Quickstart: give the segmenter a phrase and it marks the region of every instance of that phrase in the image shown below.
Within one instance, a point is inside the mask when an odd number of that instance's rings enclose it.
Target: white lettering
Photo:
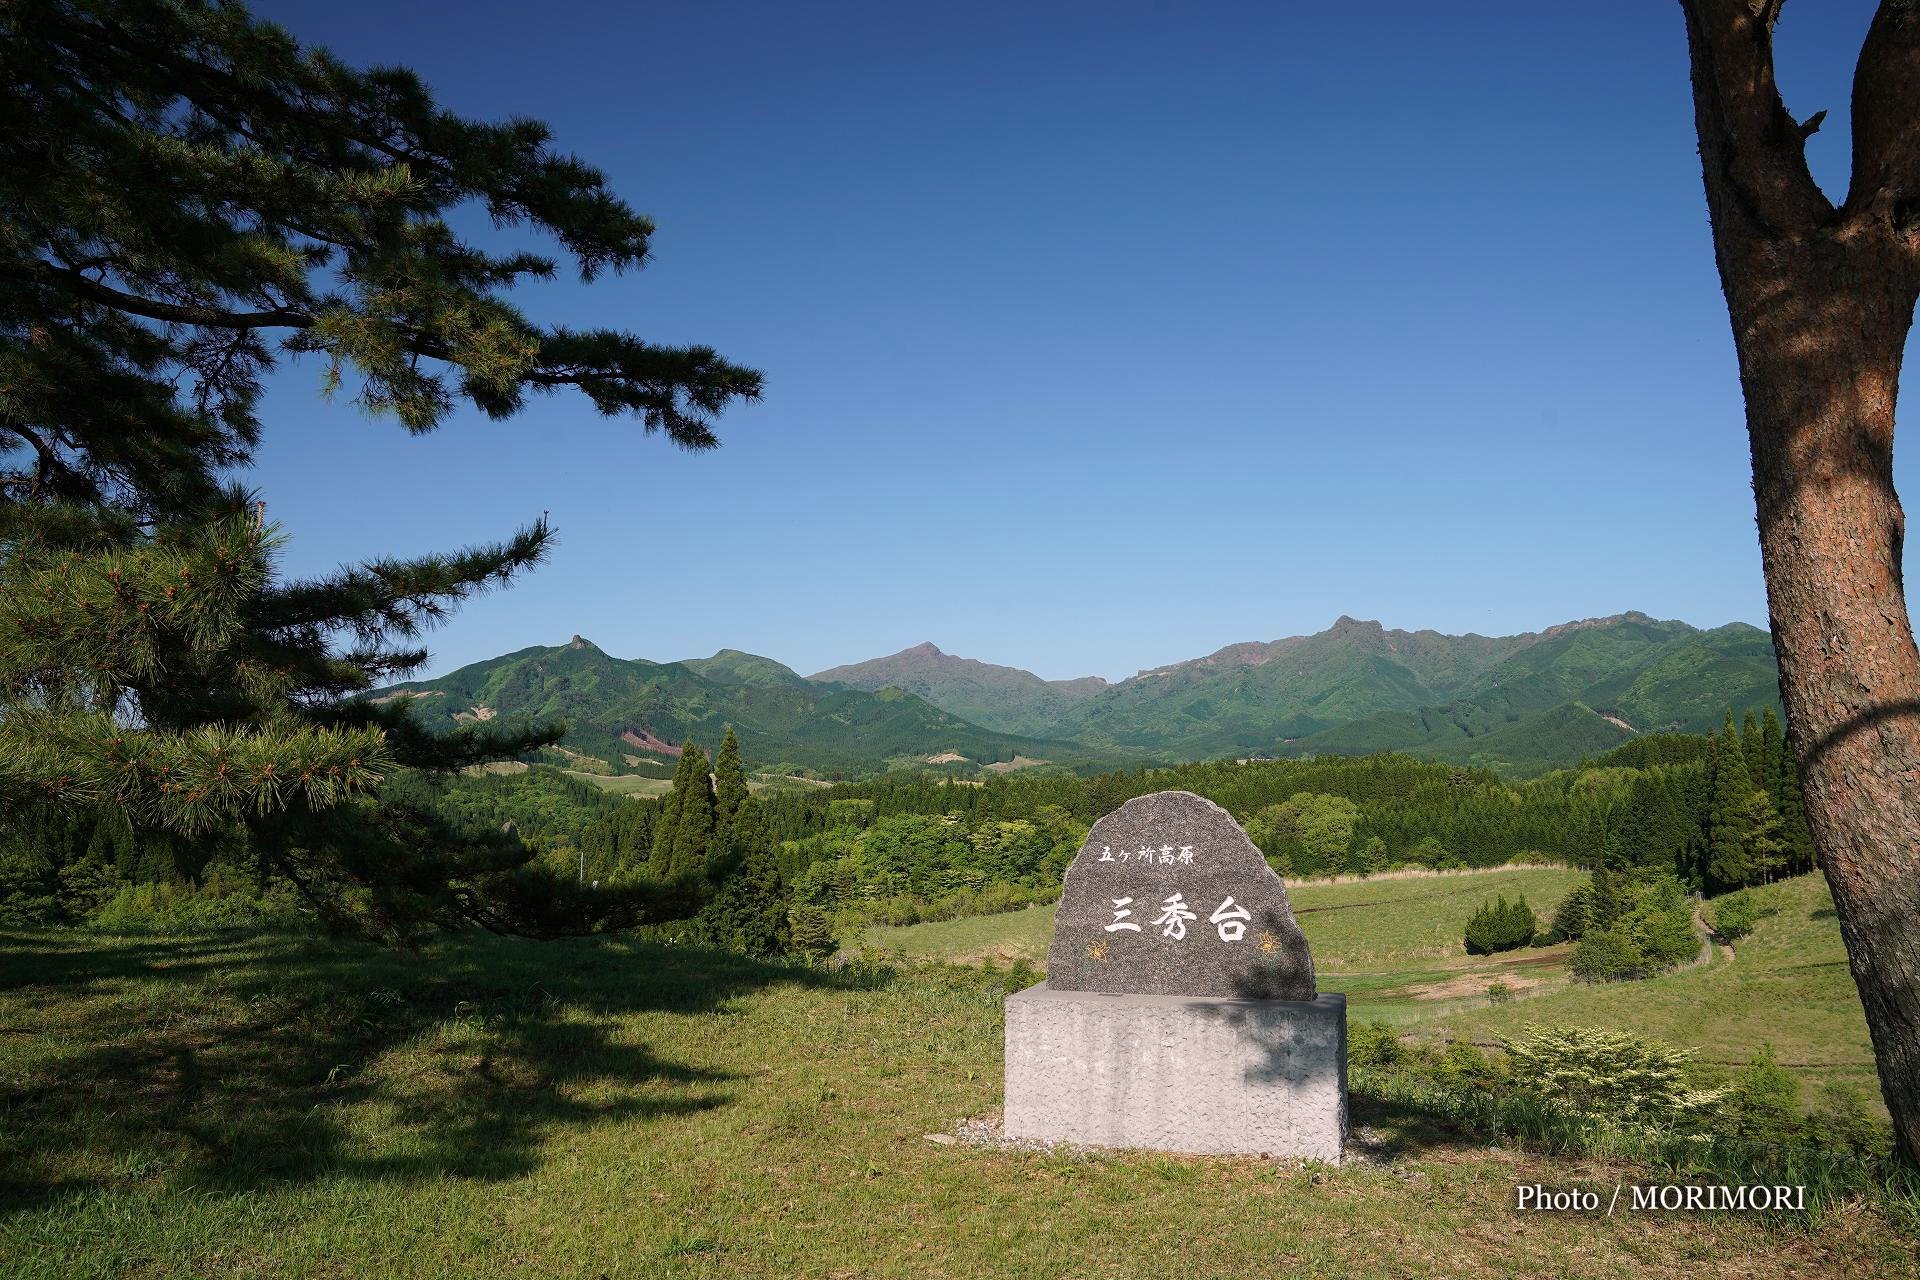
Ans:
[[[1163,901],[1163,910],[1161,915],[1152,922],[1157,926],[1164,925],[1163,936],[1181,940],[1186,936],[1186,921],[1196,919],[1197,914],[1187,908],[1181,892],[1177,891]]]
[[[1130,907],[1134,900],[1130,897],[1112,899],[1113,905],[1114,922],[1106,926],[1104,931],[1110,932],[1121,931],[1141,932],[1141,924],[1127,920],[1132,914]]]
[[[1220,939],[1224,942],[1237,942],[1244,938],[1251,915],[1245,908],[1237,904],[1232,896],[1228,896],[1209,917],[1209,923],[1216,925]]]

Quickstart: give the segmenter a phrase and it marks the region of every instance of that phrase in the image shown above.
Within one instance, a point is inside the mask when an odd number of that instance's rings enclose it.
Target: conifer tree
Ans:
[[[693,745],[681,758],[687,767],[684,791],[679,792],[673,825],[671,850],[666,869],[667,879],[682,879],[706,875],[709,860],[714,850],[714,803],[708,757],[702,748]]]
[[[728,725],[714,761],[714,787],[715,793],[714,816],[716,844],[729,853],[746,851],[749,846],[735,842],[734,823],[750,794],[736,736],[732,726]]]
[[[1783,798],[1777,788],[1783,766],[1788,756],[1782,724],[1772,708],[1765,708],[1761,724],[1762,752],[1762,763],[1753,780],[1771,790],[1778,808]]]
[[[679,818],[686,798],[695,786],[697,745],[689,738],[683,743],[671,784],[652,827],[652,844],[646,872],[652,879],[665,880],[670,876],[679,828]],[[698,770],[704,771],[704,754],[698,760]]]
[[[1782,843],[1781,866],[1786,874],[1798,874],[1813,870],[1815,863],[1813,840],[1807,823],[1797,766],[1785,743],[1781,724],[1772,710],[1767,709],[1763,723],[1763,736],[1768,744],[1768,770],[1765,781],[1780,821],[1779,836]]]
[[[724,882],[696,919],[695,935],[706,944],[756,955],[779,955],[788,951],[790,943],[789,903],[781,877],[770,854],[762,849],[750,853]]]
[[[286,582],[275,569],[283,537],[254,498],[224,481],[259,443],[262,382],[283,355],[317,355],[325,386],[349,385],[359,406],[420,433],[436,428],[463,402],[494,419],[512,416],[532,393],[577,389],[602,414],[628,414],[687,449],[712,448],[714,416],[759,391],[759,376],[699,347],[660,347],[623,332],[535,326],[504,295],[516,282],[550,277],[558,264],[540,253],[466,243],[453,228],[476,209],[501,230],[528,229],[557,243],[586,279],[644,263],[653,226],[608,192],[599,172],[549,146],[547,129],[532,120],[483,125],[448,114],[405,69],[354,70],[229,4],[183,0],[48,0],[0,6],[0,822],[36,803],[123,814],[137,827],[199,840],[244,828],[254,857],[334,915],[395,935],[424,919],[546,931],[556,922],[518,839],[457,840],[428,813],[378,799],[379,781],[401,766],[444,769],[518,753],[556,738],[558,725],[487,725],[439,739],[422,732],[400,703],[372,705],[353,696],[425,662],[416,638],[457,603],[540,562],[553,536],[543,518],[496,545],[406,560],[383,559],[308,581]]]
[[[837,945],[830,922],[821,908],[808,904],[797,904],[790,908],[788,915],[789,929],[789,949],[793,954],[818,959],[831,954]]]
[[[1741,732],[1741,742],[1744,760],[1749,778],[1756,785],[1765,785],[1765,779],[1769,776],[1766,765],[1764,736],[1758,720],[1753,710],[1749,709],[1745,714]]]
[[[1730,712],[1725,730],[1715,742],[1711,762],[1713,774],[1712,805],[1709,818],[1707,876],[1713,885],[1730,888],[1753,882],[1761,870],[1754,845],[1758,815],[1752,798],[1757,792],[1747,774],[1743,746],[1733,730]]]

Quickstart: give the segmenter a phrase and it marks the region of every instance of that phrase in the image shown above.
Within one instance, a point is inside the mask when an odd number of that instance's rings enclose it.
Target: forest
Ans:
[[[837,787],[752,793],[731,733],[712,758],[690,741],[665,796],[619,799],[582,778],[540,765],[518,772],[396,773],[382,788],[388,803],[425,813],[460,837],[519,843],[548,875],[596,893],[673,890],[678,907],[647,927],[763,954],[798,949],[820,951],[862,926],[974,915],[1052,899],[1091,822],[1130,799],[1159,789],[1191,790],[1228,808],[1283,877],[1372,874],[1407,867],[1441,869],[1541,862],[1608,870],[1624,883],[1669,880],[1684,890],[1715,895],[1812,869],[1813,855],[1797,780],[1777,717],[1767,708],[1708,735],[1647,735],[1572,768],[1525,780],[1393,754],[1266,761],[1216,761],[1093,775],[1009,775],[978,782],[904,771]],[[268,897],[277,880],[240,831],[194,840],[134,830],[105,810],[92,819],[50,809],[0,837],[0,920],[18,923],[77,923],[111,907],[119,919],[137,885],[174,884],[177,900],[211,885],[230,916],[237,885]],[[605,920],[582,918],[575,932],[607,927]]]

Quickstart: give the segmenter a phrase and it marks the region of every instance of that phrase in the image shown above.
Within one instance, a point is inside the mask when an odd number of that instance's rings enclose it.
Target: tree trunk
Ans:
[[[1809,819],[1872,1035],[1882,1089],[1901,1151],[1920,1157],[1920,667],[1905,600],[1901,560],[1905,519],[1892,483],[1891,460],[1896,389],[1911,310],[1847,268],[1844,254],[1835,254],[1756,299],[1730,289],[1746,401],[1763,564],[1790,743],[1800,766]]]
[[[1874,1046],[1881,1085],[1901,1153],[1920,1162],[1920,667],[1903,590],[1904,517],[1893,486],[1892,451],[1901,360],[1920,288],[1920,1],[1882,0],[1865,41],[1853,83],[1853,187],[1837,208],[1812,181],[1803,146],[1826,112],[1800,123],[1784,108],[1774,78],[1772,32],[1784,0],[1680,0],[1687,25],[1696,122],[1716,257],[1733,328],[1747,410],[1762,558],[1790,747],[1799,763],[1809,826],[1827,880]]]

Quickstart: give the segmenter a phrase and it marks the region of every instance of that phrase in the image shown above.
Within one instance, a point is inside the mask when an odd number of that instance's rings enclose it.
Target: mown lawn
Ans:
[[[1710,1217],[1519,1215],[1511,1208],[1517,1182],[1600,1185],[1653,1173],[1479,1148],[1418,1115],[1354,1100],[1376,1158],[1337,1169],[1139,1154],[1045,1155],[927,1141],[1000,1102],[1000,991],[980,983],[926,976],[841,976],[617,939],[538,944],[479,938],[445,941],[416,956],[283,937],[173,941],[49,933],[0,936],[0,1274],[11,1276],[1215,1276],[1616,1275],[1667,1271],[1690,1276],[1913,1274],[1913,1247],[1867,1205],[1827,1213],[1810,1226]]]

